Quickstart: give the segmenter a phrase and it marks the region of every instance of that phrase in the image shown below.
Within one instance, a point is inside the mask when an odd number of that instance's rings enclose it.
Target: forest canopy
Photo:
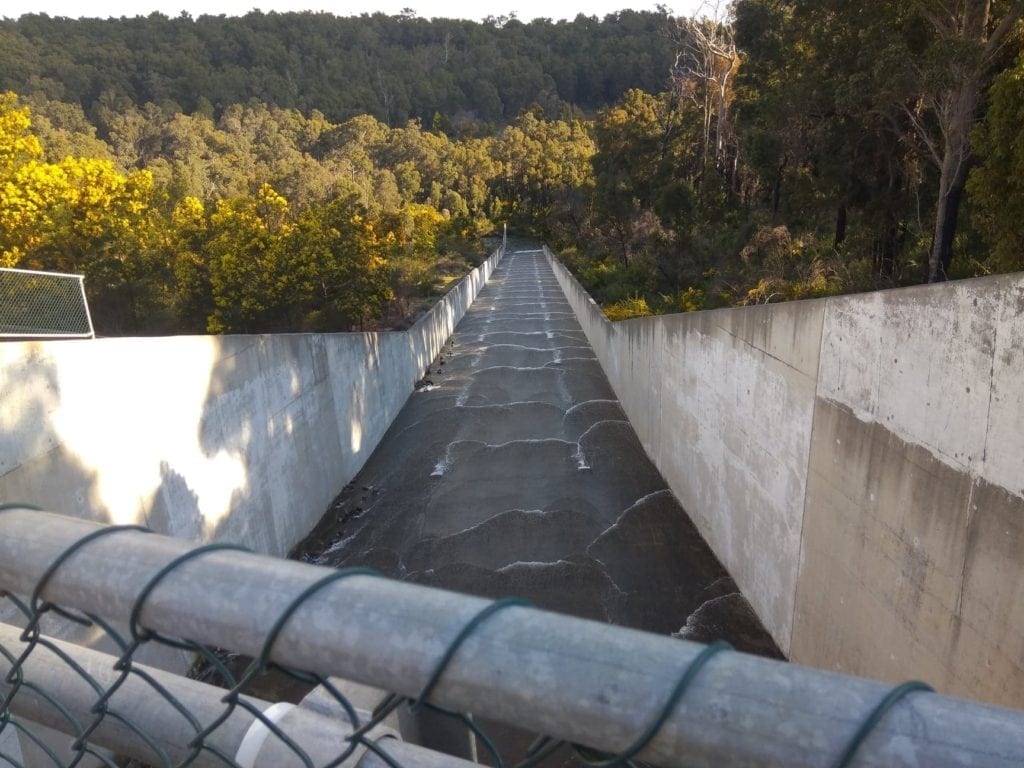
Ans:
[[[504,224],[555,244],[612,318],[809,297],[1024,269],[1024,66],[1020,43],[1024,1],[986,0],[846,3],[832,0],[738,0],[694,18],[632,12],[560,22],[503,18],[480,23],[377,15],[348,18],[306,13],[76,21],[35,16],[0,22],[0,247],[2,264],[82,272],[104,333],[225,332],[336,330],[394,325],[481,257],[479,238]]]
[[[251,13],[242,17],[210,16],[169,18],[158,13],[136,18],[77,20],[36,15],[0,21],[0,90],[42,94],[51,99],[79,104],[91,116],[96,110],[151,103],[188,113],[218,114],[227,107],[253,100],[310,113],[314,108],[335,122],[366,113],[393,127],[415,118],[429,127],[437,114],[439,121],[507,122],[535,103],[554,114],[569,105],[590,111],[616,100],[629,88],[659,91],[674,57],[673,21],[667,13],[625,11],[600,19],[581,15],[570,21],[496,19],[485,22],[377,14],[345,17],[324,13]]]

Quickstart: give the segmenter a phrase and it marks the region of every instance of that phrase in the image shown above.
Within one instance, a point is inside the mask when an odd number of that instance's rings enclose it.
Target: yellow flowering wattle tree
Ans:
[[[214,312],[214,307],[206,245],[210,230],[210,224],[206,209],[202,201],[196,197],[186,196],[176,204],[171,215],[171,237],[169,247],[176,288],[174,303],[180,331],[191,333],[206,333],[208,320]]]
[[[154,316],[167,314],[170,272],[163,267],[161,250],[167,235],[166,223],[155,204],[153,175],[145,169],[123,174],[111,161],[68,156],[54,164],[43,161],[41,145],[30,132],[30,114],[11,93],[0,95],[0,263],[9,266],[84,274],[97,328],[109,333],[160,324]]]
[[[218,203],[207,224],[204,256],[180,255],[178,263],[179,282],[198,287],[200,296],[204,279],[208,283],[212,304],[205,329],[212,333],[300,330],[317,331],[359,329],[367,319],[379,317],[391,294],[387,281],[388,234],[382,237],[355,195],[344,196],[324,205],[312,206],[297,215],[291,211],[288,201],[268,185],[263,185],[256,196]],[[192,219],[192,226],[199,226],[195,206],[183,211],[181,205],[175,214],[176,220]]]
[[[4,257],[27,267],[87,272],[99,261],[109,257],[122,261],[131,254],[150,250],[159,245],[162,234],[161,218],[152,204],[154,191],[152,175],[146,169],[122,175],[110,161],[68,157],[55,164],[32,159],[11,172],[0,193],[0,223],[3,233]]]
[[[101,334],[342,331],[401,321],[413,298],[426,300],[471,261],[453,250],[486,206],[488,171],[483,144],[477,143],[471,172],[446,156],[453,145],[445,136],[425,134],[417,127],[394,132],[368,117],[355,120],[319,141],[322,125],[302,139],[303,116],[257,106],[227,109],[217,127],[208,119],[169,114],[153,105],[116,114],[107,109],[103,130],[112,151],[88,157],[90,145],[59,137],[75,111],[36,100],[37,116],[14,93],[0,93],[0,265],[83,274],[97,329]]]
[[[393,294],[388,283],[389,264],[385,256],[390,233],[382,237],[376,223],[370,219],[355,195],[340,197],[329,204],[308,209],[298,219],[288,242],[290,266],[296,279],[296,298],[303,308],[302,327],[306,330],[360,330],[368,319],[379,317]]]
[[[0,181],[5,181],[12,171],[27,161],[42,156],[42,148],[37,138],[31,134],[31,114],[29,108],[19,106],[17,96],[10,92],[0,92]]]
[[[285,240],[293,228],[289,220],[289,203],[268,184],[264,184],[254,197],[218,202],[209,222],[209,238],[206,242],[207,259],[214,309],[207,321],[207,331],[211,333],[267,331],[284,330],[290,326],[289,314],[294,278],[287,266]]]

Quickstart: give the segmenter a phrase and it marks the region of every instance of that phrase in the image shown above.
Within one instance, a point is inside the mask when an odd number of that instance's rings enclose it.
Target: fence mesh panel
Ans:
[[[215,544],[197,548],[169,564],[141,588],[129,627],[121,630],[100,616],[79,613],[72,607],[55,605],[42,599],[42,591],[64,562],[95,539],[127,530],[146,531],[138,526],[110,526],[80,540],[53,562],[30,596],[19,596],[0,590],[0,602],[17,612],[20,635],[17,644],[0,642],[0,768],[26,765],[12,747],[12,735],[46,756],[47,763],[59,768],[87,765],[123,766],[127,756],[136,758],[132,765],[172,766],[213,765],[252,768],[249,762],[219,746],[218,733],[237,709],[245,710],[266,727],[269,735],[293,754],[298,764],[313,767],[314,759],[286,731],[246,696],[254,680],[267,671],[276,671],[310,687],[319,686],[344,714],[351,732],[340,742],[336,756],[324,765],[340,765],[359,750],[369,750],[392,768],[404,768],[383,745],[373,740],[371,732],[400,706],[422,707],[460,722],[475,735],[490,764],[501,767],[508,765],[494,747],[492,742],[468,714],[445,710],[426,701],[462,642],[491,615],[508,606],[523,604],[519,600],[496,601],[470,621],[438,662],[433,677],[416,700],[390,693],[382,698],[368,718],[361,719],[357,710],[328,677],[315,672],[284,667],[268,660],[277,637],[298,608],[310,601],[325,587],[353,575],[377,575],[368,569],[325,570],[325,577],[301,594],[268,631],[261,653],[239,675],[226,665],[224,652],[185,638],[168,637],[148,630],[136,622],[148,597],[167,576],[189,561],[214,551],[245,549],[233,545]],[[142,650],[151,646],[165,646],[194,654],[197,669],[204,679],[216,679],[228,689],[220,698],[220,714],[204,721],[197,716],[147,669],[134,661]],[[191,736],[182,755],[165,748],[163,734],[148,731],[130,711],[118,706],[117,692],[134,676],[144,680],[152,694],[168,702],[166,729],[188,728]],[[61,642],[54,640],[42,630],[51,619],[67,621],[97,630],[118,649],[119,655],[110,658],[113,681],[99,679]],[[87,713],[73,711],[50,686],[42,685],[30,672],[31,660],[64,666],[67,675],[85,682],[92,690],[95,698]],[[56,714],[57,729],[73,737],[69,752],[53,748],[52,739],[33,722],[17,716],[19,697],[43,698]],[[128,756],[111,751],[103,736],[103,726],[112,722],[134,734],[139,746]],[[553,751],[547,741],[537,743],[540,759]]]
[[[35,337],[78,338],[93,337],[93,331],[81,276],[3,268],[0,271],[0,338],[26,338]]]
[[[0,622],[0,768],[27,766],[22,747],[44,757],[44,764],[62,768],[78,766],[225,766],[253,768],[256,753],[237,744],[238,713],[247,713],[249,733],[257,723],[265,730],[260,743],[268,740],[292,759],[287,764],[336,766],[368,750],[390,768],[409,768],[391,754],[394,742],[376,740],[375,730],[398,707],[422,708],[452,719],[474,735],[481,762],[499,768],[529,768],[542,763],[563,767],[567,760],[594,768],[637,767],[635,759],[654,738],[690,688],[720,653],[731,650],[726,642],[706,646],[683,670],[658,712],[627,747],[614,756],[542,735],[518,755],[501,754],[494,741],[470,714],[451,711],[430,702],[433,691],[458,659],[459,648],[495,615],[525,602],[515,599],[497,600],[477,612],[451,637],[444,652],[433,662],[430,678],[416,697],[385,694],[368,716],[362,715],[329,677],[315,671],[290,668],[271,661],[276,641],[301,607],[315,604],[326,588],[354,576],[377,576],[366,569],[323,570],[325,574],[294,598],[265,634],[260,653],[238,673],[224,663],[225,654],[192,639],[163,635],[147,628],[139,621],[147,601],[163,582],[186,564],[214,552],[245,549],[230,544],[212,544],[191,549],[160,568],[137,592],[127,627],[117,627],[103,617],[48,602],[42,595],[67,561],[99,539],[130,531],[150,532],[141,526],[108,526],[81,537],[49,563],[29,596],[0,591],[0,616],[16,615],[17,628]],[[331,758],[315,760],[293,734],[277,723],[273,707],[247,696],[255,680],[270,669],[323,692],[347,727]],[[136,661],[145,648],[165,647],[187,652],[226,687],[194,708],[167,676]],[[895,688],[866,717],[861,728],[841,751],[835,768],[852,765],[859,747],[889,710],[907,695],[932,689],[914,681]],[[54,619],[88,627],[115,649],[114,655],[98,656],[53,639],[44,630]],[[20,713],[46,711],[46,724],[71,737],[70,746],[54,747],[52,738]],[[71,681],[87,695],[72,697],[64,679]],[[155,702],[161,707],[158,716],[140,714]],[[1,514],[26,507],[0,504]],[[125,706],[129,701],[150,702],[145,706]],[[234,740],[223,731],[236,728]]]

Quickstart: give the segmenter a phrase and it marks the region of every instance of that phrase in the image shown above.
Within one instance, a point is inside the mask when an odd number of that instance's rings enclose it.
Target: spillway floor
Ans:
[[[779,657],[778,650],[731,579],[700,536],[639,443],[542,252],[532,245],[509,251],[426,376],[430,383],[412,395],[370,460],[294,556],[330,566],[369,566],[391,577],[492,598],[515,596],[530,600],[541,608],[704,642],[722,638],[749,652]]]

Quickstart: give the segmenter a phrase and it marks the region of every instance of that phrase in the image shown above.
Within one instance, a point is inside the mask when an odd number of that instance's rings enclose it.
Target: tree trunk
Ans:
[[[959,210],[970,164],[971,150],[969,134],[973,124],[979,98],[980,78],[968,78],[960,87],[955,99],[946,130],[947,136],[941,166],[933,239],[929,258],[927,279],[929,283],[946,281],[950,266]]]
[[[724,138],[727,115],[727,74],[719,84],[718,91],[718,111],[716,123],[716,166],[720,173],[724,168]]]
[[[739,162],[740,150],[738,143],[734,142],[733,152],[731,159],[730,182],[730,188],[733,196],[740,196],[742,191],[739,179]]]
[[[928,266],[928,282],[947,280],[960,205],[971,159],[970,133],[977,112],[982,84],[989,81],[991,67],[1005,41],[1014,34],[1024,13],[1024,0],[1001,4],[1001,17],[995,22],[992,17],[993,0],[966,0],[955,5],[957,9],[952,20],[961,22],[950,26],[948,16],[936,15],[933,22],[940,36],[979,45],[979,57],[974,67],[965,71],[962,64],[954,64],[950,72],[958,76],[956,85],[947,99],[941,98],[936,106],[941,134],[944,139],[941,162],[935,153],[940,170],[939,193],[936,206],[935,226]]]
[[[848,214],[846,205],[842,203],[837,210],[834,240],[834,250],[838,250],[845,240],[847,233],[847,222]]]
[[[940,183],[940,197],[937,205],[935,229],[928,267],[928,283],[947,281],[952,258],[952,248],[955,236],[958,216],[964,185],[962,181],[957,185],[947,186]]]
[[[702,113],[703,124],[702,128],[703,132],[702,141],[702,162],[701,177],[702,181],[708,167],[710,152],[710,142],[712,118],[711,111],[711,84],[706,81],[703,85],[704,89],[704,101]]]
[[[629,267],[629,256],[626,233],[621,223],[616,223],[613,227],[615,233],[621,250],[621,257],[623,265],[627,270]]]
[[[788,157],[783,157],[778,168],[776,178],[773,185],[772,194],[772,222],[773,226],[777,223],[779,210],[781,201],[781,190],[784,172],[788,162]]]
[[[880,256],[877,264],[876,275],[890,281],[897,276],[897,268],[905,234],[903,225],[897,221],[895,216],[890,213],[890,220],[882,239]]]

